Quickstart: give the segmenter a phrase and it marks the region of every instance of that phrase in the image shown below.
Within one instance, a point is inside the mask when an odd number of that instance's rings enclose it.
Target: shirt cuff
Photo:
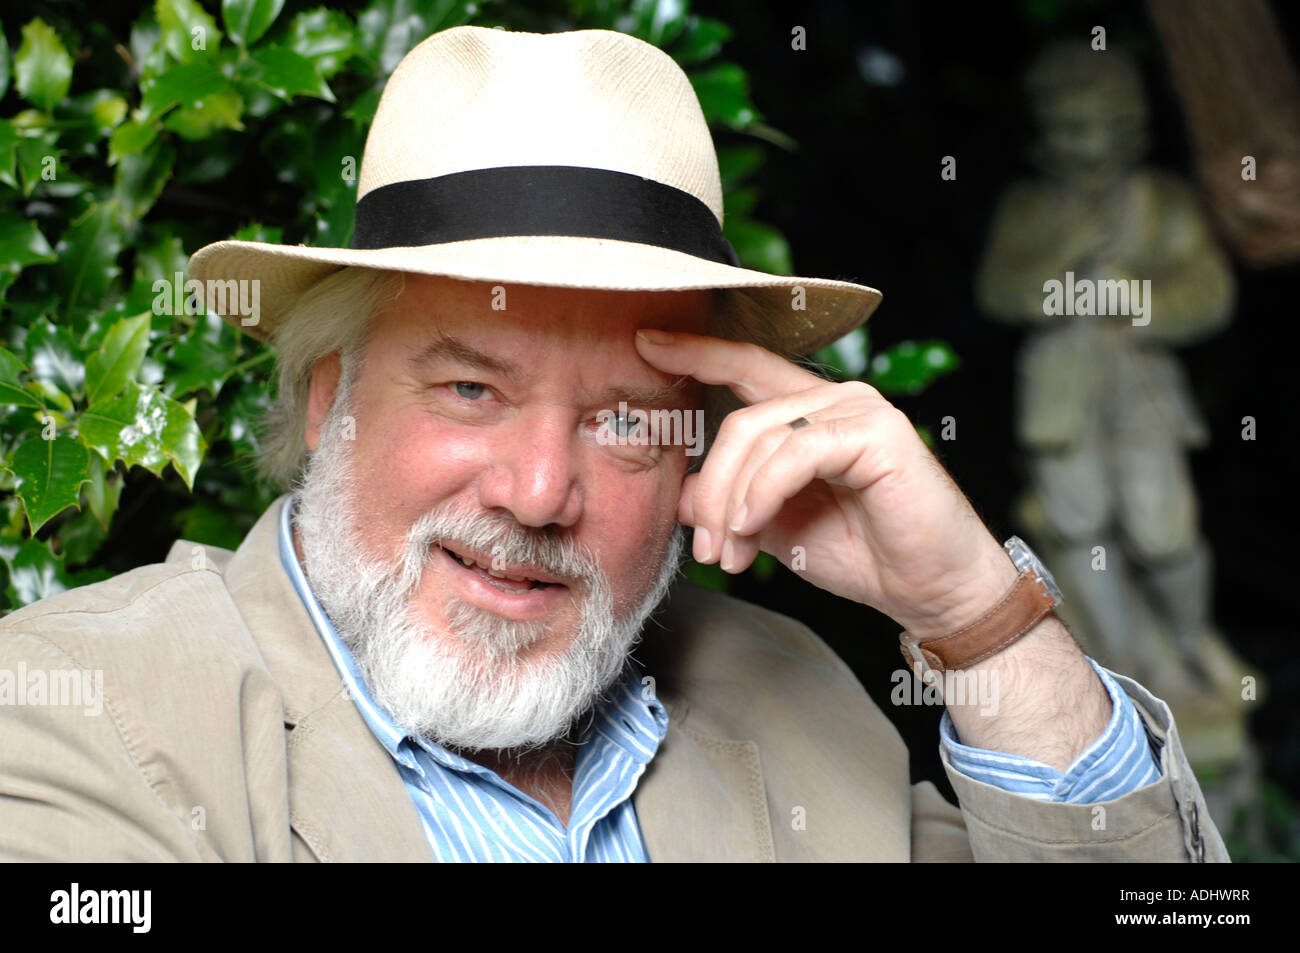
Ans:
[[[947,709],[943,714],[940,725],[940,737],[952,764],[963,775],[1013,793],[1043,801],[1091,804],[1114,800],[1162,778],[1154,742],[1149,736],[1135,706],[1107,670],[1088,658],[1111,698],[1112,715],[1105,730],[1063,773],[1045,764],[1025,757],[967,746],[959,741]]]

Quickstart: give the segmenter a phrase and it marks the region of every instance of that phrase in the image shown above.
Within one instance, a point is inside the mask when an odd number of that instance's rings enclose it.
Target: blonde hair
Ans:
[[[336,351],[340,353],[343,368],[340,392],[348,390],[358,371],[376,314],[400,295],[405,281],[401,272],[346,268],[323,279],[301,296],[284,316],[273,335],[276,357],[277,395],[263,420],[258,470],[262,477],[281,490],[293,486],[303,473],[309,454],[305,439],[310,381],[315,363]]]
[[[349,267],[329,275],[303,294],[278,324],[273,337],[278,385],[275,399],[261,423],[262,435],[258,466],[260,475],[279,490],[294,487],[304,472],[309,455],[305,437],[310,379],[316,362],[338,351],[342,365],[340,393],[348,393],[360,372],[375,317],[403,292],[404,273]],[[715,301],[707,331],[712,336],[754,343],[793,361],[797,355],[783,344],[779,328],[774,325],[770,306],[748,288],[712,289]],[[742,405],[726,385],[705,385],[705,453],[726,415]],[[692,457],[692,471],[702,464],[705,454]]]

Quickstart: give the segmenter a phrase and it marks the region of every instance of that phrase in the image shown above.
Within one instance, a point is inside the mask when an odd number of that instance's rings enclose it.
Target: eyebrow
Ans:
[[[477,369],[497,374],[513,381],[521,376],[520,368],[514,363],[491,356],[457,338],[442,331],[437,331],[429,342],[412,355],[409,362],[412,371],[417,372],[426,369],[428,365],[440,362],[453,362]]]
[[[690,377],[684,376],[679,378],[671,384],[658,387],[644,388],[633,388],[618,386],[607,388],[596,403],[615,403],[620,401],[637,406],[653,406],[671,403],[679,399]]]
[[[479,370],[497,374],[513,382],[523,377],[518,364],[488,354],[460,339],[443,331],[436,331],[431,339],[408,359],[413,372],[418,373],[439,362],[453,362]],[[690,379],[687,374],[666,385],[646,387],[610,386],[594,402],[601,405],[623,402],[637,406],[652,406],[668,404],[680,399]]]

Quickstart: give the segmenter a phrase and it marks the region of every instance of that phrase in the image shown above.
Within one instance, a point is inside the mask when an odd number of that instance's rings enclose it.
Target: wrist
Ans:
[[[969,668],[1018,644],[1023,652],[1025,637],[1043,629],[1042,622],[1062,602],[1060,591],[1047,569],[1023,541],[1013,535],[1004,544],[1004,562],[991,564],[989,575],[971,576],[983,580],[982,595],[946,614],[937,614],[924,622],[919,632],[909,629],[900,634],[900,651],[921,669],[944,671]],[[988,604],[987,599],[994,580],[1004,581],[1012,571],[1016,577],[998,600]],[[974,614],[980,607],[986,606],[979,615]]]
[[[971,567],[969,578],[954,586],[942,599],[932,600],[926,611],[916,613],[910,618],[895,618],[918,642],[941,637],[969,625],[983,616],[1003,598],[1015,583],[1020,572],[990,534],[989,540],[992,546],[981,553],[976,565]]]

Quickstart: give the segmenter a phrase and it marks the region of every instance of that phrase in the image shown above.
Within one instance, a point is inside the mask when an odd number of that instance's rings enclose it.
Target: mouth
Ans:
[[[453,544],[453,546],[442,545],[438,547],[453,566],[461,572],[471,574],[489,586],[501,592],[515,595],[551,589],[560,590],[568,588],[555,577],[534,567],[506,563]]]

